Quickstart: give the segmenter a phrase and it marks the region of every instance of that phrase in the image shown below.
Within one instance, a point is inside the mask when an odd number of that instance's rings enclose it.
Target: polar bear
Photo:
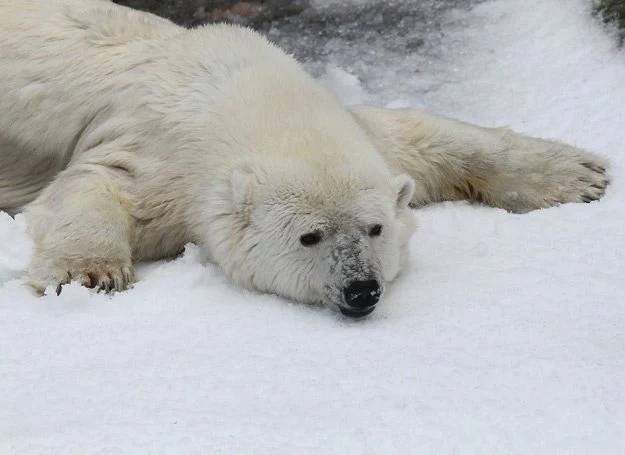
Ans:
[[[367,106],[345,108],[287,54],[250,29],[216,24],[189,30],[163,19],[102,0],[0,0],[0,60],[0,209],[24,212],[35,249],[24,282],[41,294],[50,286],[58,292],[70,281],[107,291],[122,291],[134,283],[133,262],[177,255],[187,242],[195,242],[241,287],[304,302],[324,302],[355,318],[370,314],[405,262],[414,224],[409,208],[443,200],[470,200],[520,213],[570,202],[589,202],[601,198],[608,184],[605,161],[592,153],[557,142],[526,137],[504,129],[488,129],[410,109],[391,110]]]

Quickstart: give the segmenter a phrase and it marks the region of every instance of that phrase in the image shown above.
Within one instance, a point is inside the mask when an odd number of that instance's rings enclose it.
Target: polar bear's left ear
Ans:
[[[237,211],[242,211],[245,207],[251,203],[253,194],[254,187],[257,182],[256,177],[249,171],[239,169],[235,169],[231,177],[231,185],[233,202]]]
[[[400,174],[393,179],[393,184],[396,192],[397,198],[397,208],[402,209],[406,207],[410,202],[414,194],[415,189],[415,185],[414,181],[411,177],[406,174]]]

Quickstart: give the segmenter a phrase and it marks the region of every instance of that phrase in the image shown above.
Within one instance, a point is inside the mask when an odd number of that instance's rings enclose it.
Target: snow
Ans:
[[[0,454],[300,454],[587,453],[615,454],[625,452],[625,243],[624,226],[625,60],[614,48],[612,39],[590,18],[585,0],[496,0],[480,4],[470,11],[451,10],[447,18],[457,25],[446,30],[440,54],[424,73],[396,74],[386,65],[368,67],[373,79],[387,79],[382,96],[366,91],[340,66],[330,67],[325,82],[354,102],[368,98],[384,104],[413,105],[487,125],[507,125],[525,133],[562,139],[610,157],[613,183],[604,199],[596,204],[571,205],[519,215],[461,203],[444,203],[414,213],[421,228],[411,243],[412,263],[386,295],[384,304],[365,321],[351,321],[330,310],[295,304],[270,296],[253,295],[235,288],[215,265],[204,264],[198,249],[190,244],[182,258],[140,266],[137,287],[111,298],[76,286],[67,287],[60,296],[33,297],[19,282],[31,249],[22,218],[0,214]]]

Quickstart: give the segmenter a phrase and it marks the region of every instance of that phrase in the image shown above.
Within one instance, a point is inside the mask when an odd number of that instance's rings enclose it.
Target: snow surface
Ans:
[[[466,26],[446,30],[445,46],[433,72],[395,75],[392,67],[369,67],[377,79],[383,74],[394,91],[392,99],[365,93],[340,67],[331,68],[325,81],[354,102],[366,98],[393,105],[414,105],[487,125],[508,125],[522,132],[562,139],[609,156],[614,182],[602,202],[562,207],[521,215],[460,203],[446,203],[415,212],[421,228],[411,244],[413,262],[389,292],[384,303],[367,321],[350,321],[329,310],[293,304],[271,296],[254,295],[234,288],[215,265],[205,264],[192,245],[180,259],[141,266],[136,288],[109,298],[72,285],[60,295],[34,299],[19,283],[31,247],[21,218],[0,214],[0,454],[295,454],[592,453],[625,453],[625,240],[624,229],[625,57],[615,51],[611,38],[590,19],[585,0],[501,0],[482,3],[471,11],[455,11]],[[436,73],[437,85],[423,84]]]

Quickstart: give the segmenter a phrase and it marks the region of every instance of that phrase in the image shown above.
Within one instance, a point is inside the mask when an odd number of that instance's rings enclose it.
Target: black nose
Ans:
[[[354,281],[344,289],[344,295],[346,304],[352,307],[362,309],[370,307],[374,305],[379,301],[381,293],[380,287],[377,280],[367,280],[365,281]]]

